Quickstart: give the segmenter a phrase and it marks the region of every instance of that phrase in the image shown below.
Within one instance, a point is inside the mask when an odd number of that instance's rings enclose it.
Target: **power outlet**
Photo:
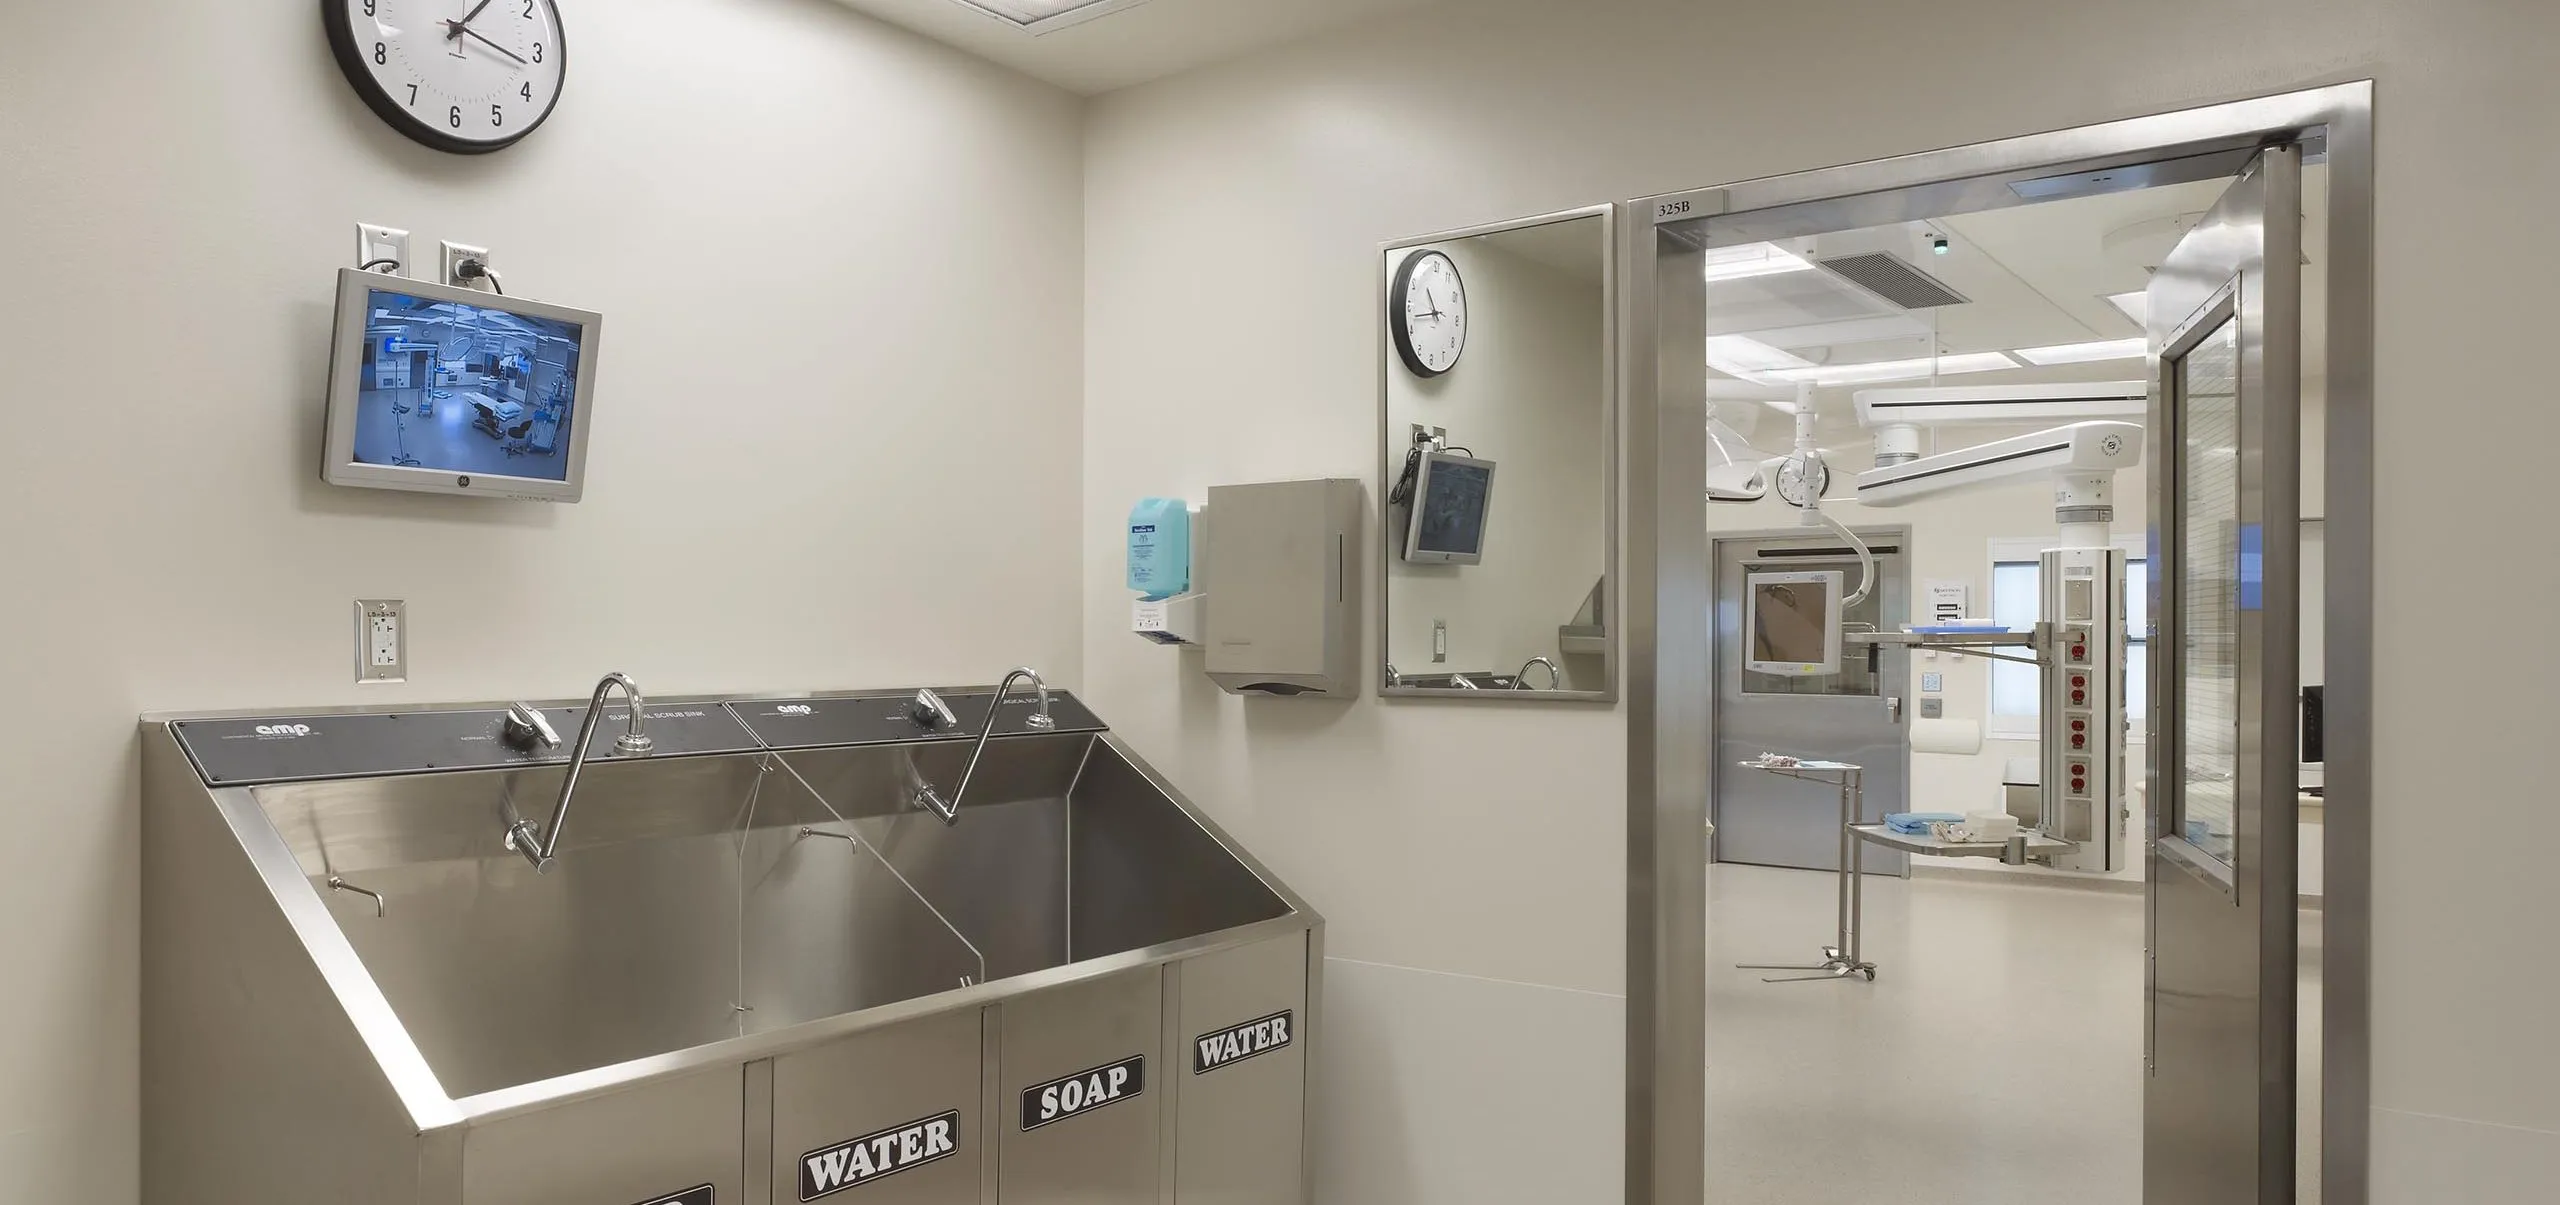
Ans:
[[[395,274],[405,274],[409,266],[409,232],[402,229],[367,223],[358,223],[359,240],[358,266],[375,263],[386,259],[396,261],[390,271]]]
[[[405,602],[398,600],[358,600],[356,604],[357,628],[357,678],[361,683],[389,683],[405,681]]]
[[[445,241],[441,245],[441,278],[444,284],[456,287],[481,287],[473,281],[463,278],[459,273],[460,265],[467,260],[477,260],[485,266],[493,266],[490,249]]]

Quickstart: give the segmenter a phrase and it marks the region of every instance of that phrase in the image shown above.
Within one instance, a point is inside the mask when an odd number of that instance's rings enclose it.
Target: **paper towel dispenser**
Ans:
[[[1228,693],[1349,698],[1359,694],[1358,547],[1364,503],[1361,483],[1355,479],[1319,479],[1212,487],[1209,491],[1202,571],[1215,588],[1215,604],[1208,609],[1206,671]]]

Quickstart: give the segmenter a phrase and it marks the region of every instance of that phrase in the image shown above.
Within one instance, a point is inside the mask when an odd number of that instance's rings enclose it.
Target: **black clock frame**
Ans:
[[[1773,491],[1778,493],[1782,502],[1800,509],[1808,508],[1812,503],[1825,497],[1833,480],[1832,473],[1826,458],[1816,462],[1820,469],[1819,478],[1809,479],[1807,483],[1811,491],[1806,501],[1800,502],[1784,497],[1784,491],[1773,487]],[[1787,465],[1781,464],[1782,473]],[[1791,464],[1794,458],[1790,456],[1788,460]]]
[[[1412,345],[1406,307],[1411,279],[1425,258],[1435,256],[1447,261],[1452,278],[1457,280],[1461,297],[1466,293],[1463,276],[1453,258],[1438,250],[1420,249],[1407,256],[1398,267],[1390,288],[1388,319],[1392,339],[1398,354],[1410,372],[1424,379],[1436,378],[1454,370],[1459,360],[1453,360],[1447,369],[1432,369],[1424,363]],[[1465,342],[1462,335],[1458,358],[1463,359]]]
[[[425,146],[448,153],[467,155],[487,154],[510,147],[541,128],[547,122],[565,93],[568,64],[565,23],[553,3],[554,33],[560,80],[544,110],[528,126],[499,141],[475,141],[456,138],[416,115],[383,91],[367,68],[346,0],[320,0],[324,24],[334,58],[353,89],[373,112],[396,131]]]

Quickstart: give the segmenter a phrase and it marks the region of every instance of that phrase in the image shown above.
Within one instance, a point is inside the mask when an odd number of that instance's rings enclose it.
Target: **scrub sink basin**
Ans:
[[[1166,1130],[1119,1119],[1184,1107],[1237,1110],[1185,1085],[1194,1041],[1249,1023],[1293,1039],[1303,1031],[1322,922],[1094,722],[996,735],[953,824],[914,805],[917,787],[956,783],[971,732],[917,733],[870,723],[893,696],[844,695],[782,705],[739,700],[669,705],[690,718],[653,757],[594,757],[579,782],[575,817],[545,874],[504,845],[507,823],[547,812],[564,767],[481,740],[495,708],[146,720],[146,1195],[154,1202],[416,1200],[425,1205],[635,1205],[704,1185],[718,1202],[810,1200],[850,1186],[900,1144],[846,1148],[893,1126],[933,1137],[937,1168],[902,1180],[904,1199],[977,1203],[987,1176],[1037,1195],[1044,1142],[1087,1162],[1120,1130],[1132,1146],[1113,1168],[1134,1198],[1154,1199]],[[1265,1084],[1245,1115],[1303,1123],[1303,1040],[1277,1073],[1222,1074],[1217,1085]],[[570,1135],[627,1148],[634,1167],[578,1180],[543,1149]],[[838,740],[791,744],[759,706],[796,720],[828,707],[864,717]],[[1113,1085],[1110,1108],[1059,1143],[1034,1111],[1093,1109],[1092,1083]]]

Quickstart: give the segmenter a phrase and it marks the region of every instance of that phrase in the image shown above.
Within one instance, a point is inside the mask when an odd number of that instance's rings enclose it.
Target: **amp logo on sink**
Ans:
[[[787,704],[778,706],[775,710],[777,715],[792,716],[809,716],[814,714],[814,706],[803,704]]]
[[[798,1165],[799,1201],[807,1202],[952,1156],[957,1151],[959,1112],[951,1111],[803,1154]]]
[[[1145,1057],[1140,1055],[1023,1090],[1021,1128],[1026,1132],[1142,1094],[1145,1086]]]

